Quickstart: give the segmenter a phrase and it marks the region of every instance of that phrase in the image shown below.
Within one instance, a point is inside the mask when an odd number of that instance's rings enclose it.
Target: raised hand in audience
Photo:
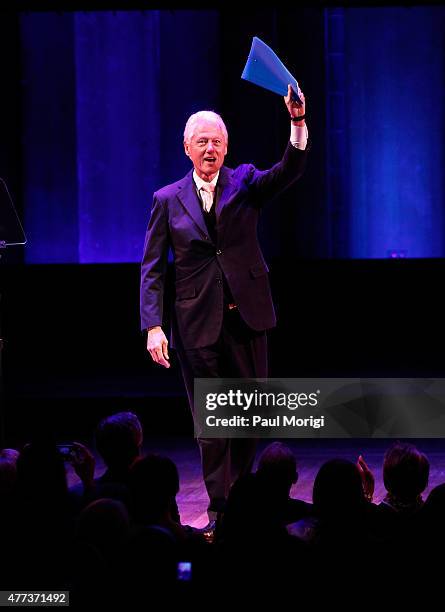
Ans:
[[[374,491],[375,485],[375,479],[374,475],[366,463],[362,455],[360,455],[356,464],[359,470],[361,475],[364,494],[367,500],[371,502],[373,498]]]
[[[95,458],[88,448],[82,444],[75,441],[73,444],[75,451],[71,460],[74,470],[81,480],[85,489],[90,489],[94,487]]]

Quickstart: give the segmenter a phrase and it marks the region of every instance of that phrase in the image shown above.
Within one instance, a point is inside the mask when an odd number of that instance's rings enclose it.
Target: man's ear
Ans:
[[[184,141],[184,150],[186,155],[189,156],[190,156],[189,146],[187,142]]]

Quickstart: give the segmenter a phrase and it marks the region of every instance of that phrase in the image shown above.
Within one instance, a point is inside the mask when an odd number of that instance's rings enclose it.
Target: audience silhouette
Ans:
[[[277,441],[268,445],[260,455],[256,472],[240,477],[232,487],[212,543],[206,540],[198,530],[181,523],[176,498],[181,487],[177,466],[169,457],[152,453],[142,454],[143,430],[137,415],[121,412],[102,419],[96,430],[96,448],[107,469],[95,479],[95,454],[80,442],[73,442],[70,458],[63,457],[53,437],[40,433],[19,451],[8,449],[0,450],[0,534],[2,545],[2,582],[10,589],[69,590],[74,607],[122,605],[131,608],[160,597],[167,606],[179,597],[182,602],[193,602],[197,596],[214,595],[215,575],[225,587],[220,599],[233,598],[242,578],[246,596],[253,585],[269,584],[269,593],[291,595],[298,585],[298,596],[316,603],[330,590],[345,582],[356,584],[376,568],[395,585],[408,580],[412,591],[420,579],[440,573],[433,560],[445,545],[445,483],[433,488],[425,502],[422,496],[429,483],[429,459],[412,444],[396,442],[387,449],[383,462],[384,499],[378,505],[372,502],[375,477],[360,454],[357,463],[338,457],[323,463],[314,479],[312,504],[291,497],[291,490],[298,482],[297,460],[289,446]],[[70,461],[82,484],[69,491],[65,462]],[[324,591],[317,588],[320,581],[326,586]]]

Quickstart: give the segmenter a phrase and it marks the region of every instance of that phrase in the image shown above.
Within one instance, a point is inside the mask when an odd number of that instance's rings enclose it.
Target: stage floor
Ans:
[[[288,439],[282,441],[291,447],[296,457],[299,474],[298,481],[292,490],[292,496],[307,501],[311,501],[313,484],[317,471],[324,462],[332,458],[339,457],[355,461],[361,453],[375,475],[376,483],[374,500],[377,504],[385,495],[382,478],[382,465],[385,451],[392,441],[387,439],[373,440],[364,439],[320,440],[302,440]],[[180,491],[177,499],[182,523],[197,527],[203,527],[208,521],[206,510],[208,499],[201,475],[199,450],[194,438],[153,438],[144,440],[144,452],[155,452],[169,456],[177,465],[180,477]],[[408,440],[428,456],[430,463],[430,474],[429,485],[425,493],[424,498],[432,488],[445,481],[445,440],[437,439],[424,439],[420,440]],[[67,469],[69,484],[79,482],[71,467]],[[103,463],[97,457],[96,476],[100,475],[104,469]],[[257,457],[269,441],[263,439],[259,445]]]

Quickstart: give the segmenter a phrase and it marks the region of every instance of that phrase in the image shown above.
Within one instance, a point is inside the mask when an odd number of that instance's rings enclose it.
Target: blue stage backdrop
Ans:
[[[189,170],[189,162],[183,152],[181,136],[188,115],[202,108],[216,108],[219,94],[219,35],[217,11],[141,11],[135,12],[58,14],[52,13],[24,14],[21,19],[23,60],[25,224],[28,238],[25,260],[29,263],[90,263],[135,262],[141,260],[144,232],[148,219],[153,191],[166,183],[176,180]]]
[[[331,255],[356,258],[412,257],[441,257],[445,256],[444,217],[445,193],[444,185],[445,107],[445,8],[438,7],[403,7],[330,9],[326,12],[327,106],[328,144],[327,166],[329,179],[327,199],[331,215]]]
[[[29,241],[25,254],[27,263],[102,263],[139,261],[153,190],[186,174],[190,165],[182,150],[181,134],[188,115],[202,108],[220,108],[221,60],[219,11],[141,11],[135,12],[38,13],[21,15],[25,227]],[[327,177],[322,234],[330,236],[326,251],[331,258],[444,257],[444,142],[445,7],[325,9],[325,75],[320,75],[320,95],[326,94],[326,142],[319,144],[325,151],[325,166],[318,170]]]

